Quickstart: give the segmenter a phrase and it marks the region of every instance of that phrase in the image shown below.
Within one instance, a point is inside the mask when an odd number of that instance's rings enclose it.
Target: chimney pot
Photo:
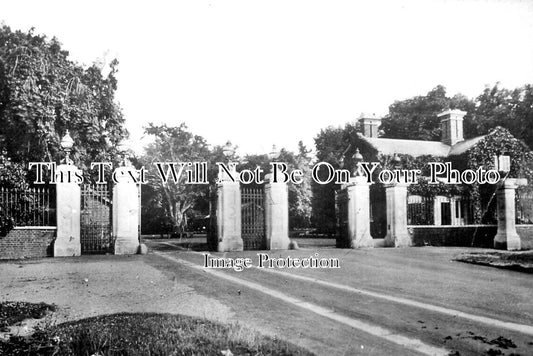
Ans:
[[[376,115],[375,113],[371,115],[366,115],[362,113],[358,121],[362,124],[363,128],[363,134],[365,137],[374,138],[378,138],[379,128],[380,127],[382,118]]]
[[[436,116],[441,118],[441,142],[451,146],[455,145],[455,144],[464,140],[463,133],[463,118],[467,113],[467,112],[455,109],[447,109]]]

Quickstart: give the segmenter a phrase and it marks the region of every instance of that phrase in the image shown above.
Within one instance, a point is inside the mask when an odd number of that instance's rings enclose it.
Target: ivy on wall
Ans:
[[[470,149],[466,153],[463,158],[466,159],[466,166],[471,169],[475,170],[481,167],[488,169],[494,169],[494,156],[501,155],[508,155],[510,158],[511,165],[508,177],[517,178],[526,178],[531,186],[533,175],[533,154],[524,142],[516,138],[505,128],[498,126],[490,131],[486,136]],[[474,209],[475,218],[477,222],[484,222],[496,207],[495,200],[495,193],[496,187],[487,185],[472,184],[469,193],[473,202],[475,202]]]
[[[401,154],[403,169],[422,169],[422,176],[428,175],[428,163],[432,161],[452,161],[452,167],[461,171],[465,169],[476,170],[482,166],[485,170],[494,169],[494,156],[501,155],[510,155],[511,167],[508,177],[527,178],[530,190],[533,185],[533,152],[520,140],[515,138],[506,128],[496,127],[463,154],[446,158],[429,156],[413,157]],[[465,185],[443,184],[428,184],[428,180],[422,177],[419,183],[409,186],[409,193],[423,196],[432,197],[437,195],[452,196],[456,195],[463,196],[474,204],[474,221],[478,223],[492,221],[495,207],[495,186],[487,184],[481,185],[477,183]]]
[[[510,156],[511,166],[509,177],[522,177],[531,180],[533,177],[533,154],[523,141],[519,140],[512,136],[508,130],[499,126],[490,131],[487,135],[474,146],[466,152],[467,158],[468,168],[475,170],[480,167],[484,167],[485,169],[494,168],[494,156],[506,154]]]
[[[445,196],[449,197],[454,196],[464,196],[468,194],[468,185],[452,184],[447,184],[440,182],[437,184],[430,184],[428,177],[420,177],[417,184],[413,184],[409,186],[408,190],[409,194],[415,195],[419,195],[425,197]]]
[[[461,196],[473,204],[473,218],[476,223],[493,223],[496,203],[495,194],[496,186],[488,184],[481,185],[477,184],[462,185],[458,184],[429,184],[428,179],[423,177],[429,177],[429,162],[451,162],[453,168],[463,172],[466,168],[476,171],[480,166],[486,170],[494,168],[494,156],[500,154],[508,154],[511,159],[511,170],[508,177],[528,178],[529,188],[524,187],[519,190],[533,190],[533,154],[528,146],[520,140],[515,138],[509,131],[501,127],[496,127],[480,139],[462,154],[444,157],[438,157],[427,155],[415,157],[404,154],[398,154],[400,160],[399,169],[420,169],[421,173],[418,184],[411,184],[408,189],[409,194],[431,197],[439,195],[446,196]],[[332,164],[334,168],[342,168],[355,172],[355,164],[354,155],[357,149],[365,162],[380,162],[381,166],[373,172],[373,182],[378,182],[378,175],[381,169],[396,169],[393,159],[393,155],[381,154],[358,132],[356,125],[348,124],[343,128],[330,128],[323,130],[316,140],[318,161],[326,161]],[[335,216],[331,214],[335,206],[334,191],[341,187],[332,183],[325,186],[314,186],[313,214],[323,218],[313,220],[317,226],[324,226],[328,223],[334,227]],[[374,222],[379,218],[379,212],[384,207],[385,195],[383,184],[377,183],[371,186],[371,198],[375,213]]]
[[[409,194],[427,197],[434,197],[438,195],[447,196],[461,196],[473,203],[474,207],[474,219],[476,223],[493,221],[494,217],[495,201],[495,186],[488,184],[481,185],[477,183],[471,184],[447,184],[443,183],[429,184],[429,162],[451,162],[453,168],[462,171],[466,169],[476,170],[482,166],[485,170],[494,169],[494,156],[505,154],[510,156],[511,168],[508,177],[526,178],[530,186],[521,190],[533,190],[533,152],[520,140],[515,138],[506,128],[496,127],[463,154],[449,157],[438,157],[427,155],[416,157],[404,154],[397,154],[401,161],[396,167],[391,154],[378,154],[374,148],[360,145],[365,162],[374,157],[381,163],[381,169],[419,169],[421,173],[417,184],[410,185],[408,189]],[[377,181],[378,169],[374,173],[374,181]],[[348,160],[350,166],[355,164]],[[351,150],[347,155],[352,155]]]
[[[8,188],[25,189],[28,187],[26,180],[27,169],[21,163],[13,162],[10,157],[7,156],[7,152],[3,149],[0,153],[0,187],[4,188]]]

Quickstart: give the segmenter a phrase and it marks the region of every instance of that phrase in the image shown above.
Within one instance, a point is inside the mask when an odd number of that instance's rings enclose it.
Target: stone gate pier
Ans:
[[[290,241],[289,238],[289,220],[288,197],[288,188],[287,183],[281,182],[273,182],[271,174],[266,174],[267,183],[265,187],[265,219],[266,241],[266,248],[272,250],[281,249],[285,250],[289,248]]]
[[[217,251],[221,252],[238,251],[243,251],[243,241],[241,235],[241,200],[240,183],[231,181],[228,176],[223,173],[217,186],[217,192],[218,196],[217,203],[217,235],[218,233]]]
[[[350,183],[346,184],[340,191],[337,196],[337,206],[340,231],[337,240],[337,247],[360,248],[367,248],[374,247],[374,242],[370,232],[370,185],[365,177],[360,174],[350,178]]]
[[[56,187],[56,206],[57,226],[56,237],[53,247],[53,257],[81,256],[80,224],[81,214],[81,192],[79,184],[75,178],[77,173],[81,176],[81,172],[74,164],[62,164],[57,166],[56,175],[57,180]]]
[[[515,214],[516,214],[515,200],[516,190],[520,185],[527,185],[527,179],[507,178],[500,183],[496,193],[497,195],[497,205],[498,227],[497,233],[494,239],[494,246],[496,249],[519,250],[521,249],[521,240],[516,230]]]
[[[118,255],[131,254],[136,254],[139,250],[139,233],[138,229],[139,217],[138,185],[130,175],[136,176],[136,169],[130,165],[115,168],[114,175],[117,181],[113,188],[112,229],[113,236],[115,236],[114,253]]]
[[[412,245],[412,240],[407,228],[407,188],[409,184],[405,183],[393,183],[386,186],[386,208],[387,228],[387,232],[384,243],[388,247],[407,247]]]

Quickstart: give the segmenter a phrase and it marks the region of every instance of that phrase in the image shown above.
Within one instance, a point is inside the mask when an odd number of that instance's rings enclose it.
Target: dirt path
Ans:
[[[56,323],[103,314],[122,312],[144,312],[177,313],[200,317],[207,317],[212,320],[227,321],[232,320],[232,313],[230,309],[216,300],[197,294],[193,289],[176,279],[170,281],[162,272],[144,263],[142,256],[123,257],[119,256],[84,256],[79,258],[47,259],[18,262],[0,263],[0,300],[43,302],[57,305],[59,309],[44,321],[44,323]]]

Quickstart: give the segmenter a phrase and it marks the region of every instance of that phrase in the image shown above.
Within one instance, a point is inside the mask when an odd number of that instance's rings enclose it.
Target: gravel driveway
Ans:
[[[0,262],[0,300],[35,302],[43,302],[57,305],[59,309],[44,322],[56,323],[98,315],[122,312],[144,312],[177,313],[193,316],[202,317],[224,322],[232,319],[232,313],[228,307],[213,299],[195,293],[195,291],[175,278],[170,279],[161,272],[143,261],[144,256],[85,256],[74,258],[65,258],[4,262]]]

